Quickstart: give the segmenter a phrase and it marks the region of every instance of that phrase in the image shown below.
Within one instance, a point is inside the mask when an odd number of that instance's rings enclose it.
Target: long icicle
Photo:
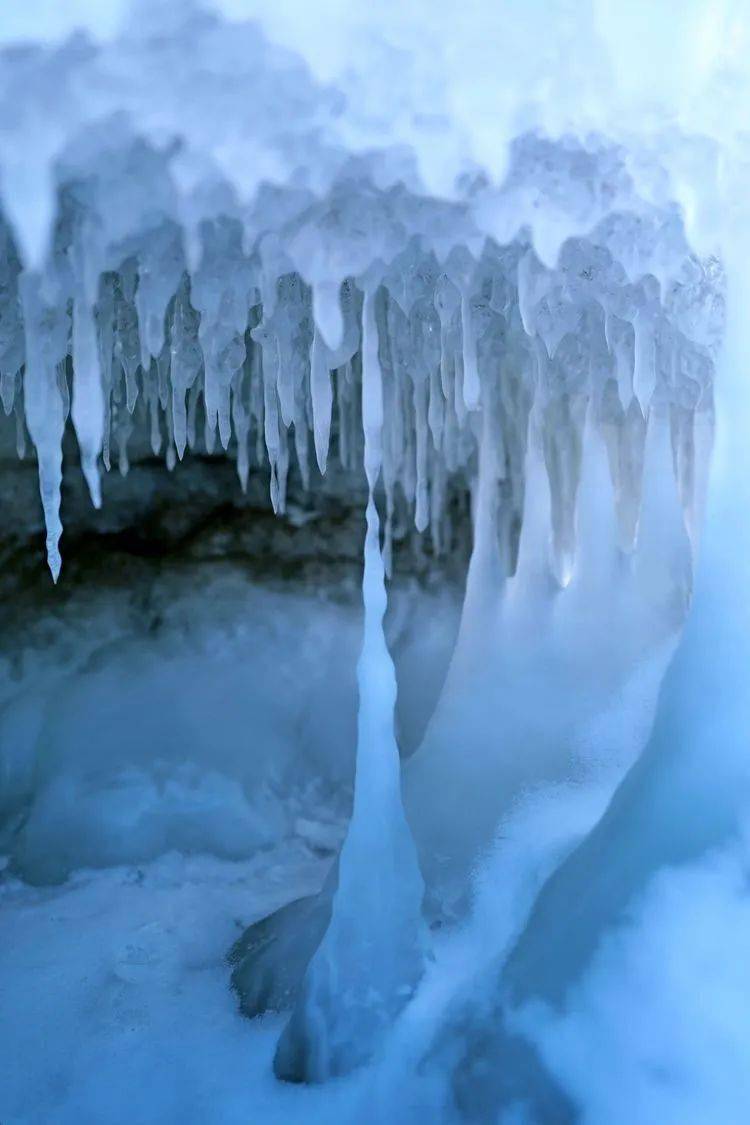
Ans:
[[[359,704],[355,789],[351,823],[339,859],[339,878],[329,927],[310,964],[295,1011],[280,1040],[273,1066],[278,1077],[294,1081],[322,1081],[349,1071],[369,1059],[422,976],[424,949],[422,906],[424,887],[413,840],[402,807],[399,756],[394,727],[396,678],[383,630],[386,596],[384,566],[380,546],[380,524],[374,494],[381,467],[382,384],[375,317],[375,287],[367,287],[363,306],[362,375],[362,411],[368,491],[363,583],[364,637],[358,668]]]

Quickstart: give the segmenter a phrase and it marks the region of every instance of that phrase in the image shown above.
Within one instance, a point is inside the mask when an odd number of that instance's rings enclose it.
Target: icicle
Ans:
[[[370,291],[367,316],[375,316],[385,413],[381,430],[385,566],[390,567],[393,538],[406,528],[410,504],[419,530],[433,523],[435,545],[447,526],[441,506],[456,473],[469,482],[475,477],[479,410],[491,410],[498,468],[493,488],[496,528],[513,569],[524,490],[525,427],[533,383],[539,382],[545,406],[545,449],[550,473],[556,564],[562,583],[571,577],[582,404],[592,400],[607,436],[623,547],[632,547],[639,499],[643,403],[652,398],[710,414],[714,322],[720,300],[702,265],[687,267],[664,300],[653,276],[630,283],[612,253],[623,233],[618,219],[616,232],[603,224],[564,245],[556,268],[545,268],[524,240],[500,246],[457,240],[439,266],[427,233],[407,239],[384,274],[377,296]],[[66,418],[69,387],[73,385],[73,419],[92,496],[98,502],[97,449],[109,468],[111,444],[123,451],[130,434],[180,458],[195,441],[197,402],[202,394],[207,451],[237,438],[237,471],[246,485],[251,464],[269,462],[273,505],[283,508],[292,434],[303,483],[307,487],[311,437],[320,472],[328,466],[331,440],[347,473],[360,470],[362,292],[351,279],[306,284],[294,270],[278,230],[243,249],[237,220],[215,219],[201,226],[202,256],[191,280],[172,232],[154,226],[152,245],[138,237],[105,249],[91,240],[110,228],[97,222],[78,264],[67,246],[64,263],[40,279],[45,307],[66,322],[72,311],[72,366],[66,370],[66,350],[48,356]],[[11,244],[0,222],[0,243],[8,261],[0,266],[0,393],[6,411],[12,409],[23,359],[16,262]],[[685,509],[692,505],[690,438],[686,431],[679,469]],[[626,224],[626,240],[647,242],[652,236]],[[100,368],[101,440],[93,400]],[[93,283],[94,263],[118,264]],[[599,412],[603,393],[608,399],[606,417]],[[696,514],[688,513],[694,539]]]
[[[183,277],[175,297],[170,332],[170,363],[172,394],[171,406],[175,447],[178,458],[183,459],[187,441],[187,419],[186,396],[194,384],[201,367],[202,359],[198,337],[198,315],[190,304],[187,277]]]
[[[530,248],[520,257],[517,268],[518,304],[522,324],[525,332],[530,337],[536,336],[536,306],[547,291],[548,284],[545,270]]]
[[[410,382],[399,378],[397,385],[398,407],[395,414],[398,420],[399,446],[400,453],[399,460],[399,478],[402,492],[410,507],[416,508],[417,481],[416,428],[414,416],[413,399]]]
[[[443,394],[447,400],[451,392],[450,366],[452,365],[454,348],[450,337],[453,317],[460,304],[460,297],[455,287],[446,275],[441,275],[436,285],[434,302],[440,321],[440,371]]]
[[[160,453],[162,445],[162,438],[160,424],[160,379],[157,360],[151,360],[148,368],[143,371],[143,388],[149,423],[149,439],[152,452],[156,457]]]
[[[573,573],[575,554],[575,522],[576,500],[580,468],[580,443],[586,407],[586,399],[566,397],[550,401],[546,406],[544,424],[545,454],[550,486],[552,521],[553,564],[559,584],[564,589],[569,583]]]
[[[365,442],[365,468],[369,489],[372,495],[380,471],[382,456],[383,399],[382,376],[378,351],[377,327],[375,317],[375,295],[371,288],[365,291],[363,308],[362,353],[362,419]]]
[[[61,567],[59,543],[62,532],[60,513],[60,497],[62,474],[62,444],[64,425],[64,407],[58,384],[56,365],[60,354],[64,353],[67,334],[67,318],[63,312],[50,310],[43,302],[40,294],[41,284],[37,274],[24,274],[21,278],[26,344],[26,364],[24,382],[24,407],[29,432],[37,452],[40,491],[45,519],[47,559],[53,579],[57,583]]]
[[[641,309],[637,314],[633,323],[634,337],[634,353],[633,390],[644,412],[648,410],[656,384],[656,351],[653,313],[648,309]]]
[[[668,413],[663,407],[653,407],[649,414],[644,459],[642,500],[639,514],[634,573],[641,592],[648,606],[661,603],[664,622],[667,611],[672,610],[675,624],[679,624],[684,617],[692,587],[692,563],[690,545],[675,474]]]
[[[294,424],[294,439],[295,451],[302,481],[303,490],[308,491],[310,486],[309,443],[309,436],[308,427],[302,418]]]
[[[310,356],[310,384],[316,457],[321,474],[325,474],[326,469],[330,436],[331,414],[333,397],[330,372],[324,346],[321,340],[316,326],[314,330]]]
[[[549,481],[545,465],[540,428],[540,410],[535,406],[530,417],[525,469],[524,502],[517,561],[515,574],[508,584],[508,602],[517,613],[519,605],[536,602],[544,595],[550,596],[553,585],[553,575],[551,563],[551,509]]]
[[[88,305],[84,294],[80,293],[73,302],[73,373],[72,418],[80,450],[81,464],[94,507],[98,509],[101,505],[101,485],[99,473],[98,458],[102,449],[104,430],[104,399],[99,364],[99,357],[93,312]]]
[[[19,400],[17,398],[14,410],[16,425],[16,450],[19,460],[24,460],[26,456],[27,443],[26,440],[26,428],[23,410]]]
[[[617,545],[617,530],[612,482],[605,444],[593,417],[593,409],[590,404],[583,432],[580,477],[576,507],[576,549],[575,568],[572,585],[579,591],[585,589],[585,599],[596,613],[606,597],[612,592],[617,584],[615,572]]]
[[[197,425],[198,405],[202,395],[202,385],[197,379],[188,392],[186,429],[186,433],[188,448],[193,452],[197,447]]]
[[[247,491],[249,472],[249,451],[248,447],[250,424],[250,415],[247,402],[246,385],[250,377],[248,360],[236,374],[232,382],[232,418],[237,446],[237,471],[243,492]]]
[[[106,470],[110,471],[110,448],[112,417],[111,399],[112,395],[115,299],[113,275],[108,273],[100,278],[98,298],[95,308],[95,313],[97,328],[97,343],[103,400],[103,409],[102,460]]]
[[[277,388],[279,363],[277,339],[264,323],[253,330],[252,337],[262,346],[262,362],[264,429],[266,451],[271,470],[270,494],[274,511],[278,511],[279,497],[279,485],[277,471],[277,465],[280,455],[280,420]]]
[[[440,557],[444,552],[445,548],[444,535],[445,513],[445,464],[441,455],[433,451],[431,458],[432,464],[430,476],[431,483],[430,492],[430,529],[434,555]]]
[[[264,464],[266,457],[264,437],[265,427],[264,404],[264,384],[262,371],[261,350],[251,339],[248,351],[249,381],[250,386],[249,397],[249,406],[255,429],[255,463],[260,466]]]
[[[61,397],[63,408],[63,423],[66,424],[70,414],[70,392],[68,383],[67,362],[67,357],[61,358],[55,365],[55,370],[58,389]]]
[[[225,452],[228,448],[231,437],[231,398],[230,385],[222,381],[219,390],[217,410],[218,430],[220,441]]]
[[[470,295],[467,287],[461,290],[462,361],[463,369],[463,399],[467,411],[473,411],[479,407],[480,391],[480,384],[477,363],[477,347],[472,317]]]
[[[379,364],[373,288],[365,289],[362,342],[362,421],[365,440],[364,460],[368,484],[363,584],[364,634],[358,669],[359,705],[354,803],[349,829],[339,860],[339,877],[329,927],[310,964],[297,1007],[278,1045],[274,1066],[279,1077],[318,1081],[347,1072],[369,1058],[381,1041],[395,1014],[403,1007],[422,973],[424,936],[421,909],[424,886],[401,802],[399,754],[394,732],[396,681],[383,630],[386,596],[379,522],[374,493],[381,466],[383,407],[382,373]]]
[[[184,265],[184,243],[181,230],[174,223],[167,223],[156,231],[140,248],[138,266],[138,286],[134,297],[140,343],[140,364],[144,372],[148,370],[151,360],[158,357],[164,344],[165,314],[171,298],[180,283]]]
[[[0,377],[0,396],[5,414],[9,416],[13,410],[17,381],[18,383],[19,373],[15,371],[11,373],[5,370]]]
[[[458,421],[455,412],[452,408],[452,399],[446,405],[445,423],[443,441],[443,454],[447,470],[452,473],[456,471],[459,465],[458,444]]]
[[[341,469],[345,470],[348,463],[347,432],[345,424],[346,420],[345,387],[346,382],[344,368],[335,370],[333,378],[334,397],[336,416],[336,423],[338,462]]]
[[[337,369],[336,386],[337,419],[338,427],[339,449],[339,460],[341,467],[345,470],[354,469],[355,450],[354,445],[354,429],[352,420],[353,406],[353,379],[351,362],[347,362],[344,367]]]
[[[207,410],[204,419],[204,446],[207,454],[211,455],[215,452],[216,432],[216,425],[215,418],[210,418]],[[205,406],[205,391],[204,393],[204,408]]]
[[[12,412],[16,393],[21,388],[21,372],[24,362],[24,332],[19,289],[20,264],[13,239],[6,223],[0,217],[0,394],[6,415]]]
[[[283,361],[279,355],[276,365],[276,391],[278,398],[281,421],[284,427],[290,427],[294,419],[294,399],[295,401],[292,365]]]
[[[440,380],[440,368],[434,365],[429,372],[429,393],[428,422],[434,445],[436,450],[440,450],[442,446],[442,441],[445,411],[445,399]]]
[[[344,331],[344,319],[342,313],[340,298],[340,286],[338,282],[328,281],[320,281],[312,285],[313,314],[315,325],[321,336],[323,341],[331,351],[337,350],[342,342]]]
[[[125,400],[128,412],[132,414],[135,408],[138,392],[136,376],[140,361],[140,347],[137,316],[133,301],[136,281],[135,264],[130,258],[122,267],[118,275],[119,284],[115,292],[113,335],[113,356],[118,360],[124,374],[126,391]]]
[[[613,314],[609,312],[605,319],[605,336],[608,347],[615,360],[615,374],[620,402],[624,410],[627,410],[634,393],[634,361],[633,332],[630,325]]]
[[[428,460],[429,446],[428,410],[427,404],[428,390],[427,380],[416,376],[413,385],[413,395],[415,419],[416,454],[415,458],[416,472],[415,526],[419,532],[423,532],[429,524]]]
[[[272,492],[272,500],[275,513],[284,514],[286,507],[286,496],[290,459],[289,454],[288,431],[279,420],[278,455],[275,467],[275,488]]]

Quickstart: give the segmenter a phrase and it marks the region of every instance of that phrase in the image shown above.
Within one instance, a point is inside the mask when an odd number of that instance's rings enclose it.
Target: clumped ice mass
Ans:
[[[8,857],[0,892],[11,938],[0,965],[14,1022],[47,957],[65,963],[63,1006],[81,1058],[70,1065],[41,1043],[49,1013],[34,1006],[0,1075],[0,1118],[22,1122],[130,1121],[128,1084],[143,1088],[143,1122],[248,1120],[566,1122],[742,1120],[750,1039],[732,995],[748,986],[738,937],[747,927],[747,716],[748,339],[750,27],[742,2],[527,2],[412,5],[270,5],[260,0],[80,5],[64,19],[40,1],[0,19],[0,383],[10,597],[0,718],[0,841]],[[36,530],[9,447],[35,462],[54,594],[31,585],[39,610],[29,631],[17,545]],[[80,961],[45,929],[50,905],[87,929]],[[635,1105],[624,1114],[617,1060],[624,1060]],[[232,981],[249,1024],[233,1011],[225,955],[231,944]],[[18,945],[38,945],[38,962],[19,960]],[[204,882],[217,928],[198,906]],[[273,1087],[274,1074],[311,1088]],[[267,531],[265,503],[283,530]],[[81,505],[81,478],[97,515]]]

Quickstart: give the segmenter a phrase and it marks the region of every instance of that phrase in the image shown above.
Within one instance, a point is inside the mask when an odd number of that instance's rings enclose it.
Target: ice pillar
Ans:
[[[380,472],[383,401],[375,315],[375,287],[368,286],[364,297],[362,355],[362,410],[368,495],[363,579],[364,635],[358,666],[359,709],[356,772],[353,809],[348,833],[339,858],[339,875],[330,924],[308,968],[297,1005],[279,1043],[273,1067],[278,1077],[295,1081],[320,1081],[349,1071],[370,1057],[421,977],[424,946],[422,904],[424,889],[415,848],[402,806],[399,755],[394,730],[395,674],[383,632],[386,595],[379,520],[373,492]]]

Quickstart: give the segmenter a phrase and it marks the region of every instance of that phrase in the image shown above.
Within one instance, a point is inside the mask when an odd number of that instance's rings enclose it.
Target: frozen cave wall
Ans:
[[[126,605],[138,602],[139,630],[158,633],[163,618],[174,615],[172,586],[179,582],[188,595],[195,568],[221,573],[235,565],[268,583],[287,579],[326,588],[337,572],[356,582],[363,505],[360,330],[362,291],[351,279],[332,297],[342,343],[330,350],[314,321],[315,295],[294,272],[268,282],[263,247],[245,255],[238,222],[224,218],[201,227],[205,251],[192,281],[172,227],[158,228],[120,266],[100,274],[93,305],[76,313],[73,230],[91,217],[62,192],[54,255],[45,275],[24,273],[6,225],[3,377],[6,457],[36,449],[51,568],[57,572],[62,509],[72,560],[61,599],[41,587],[32,533],[39,527],[31,461],[7,472],[17,483],[4,525],[9,620],[24,620],[24,598],[64,614],[75,590],[92,600],[91,573],[101,569]],[[712,368],[722,317],[722,277],[716,262],[702,263],[687,251],[675,212],[636,218],[626,212],[604,218],[590,237],[564,243],[557,270],[547,270],[522,238],[502,247],[486,242],[478,260],[459,246],[442,263],[414,237],[387,268],[379,266],[374,308],[385,407],[383,441],[384,556],[393,573],[391,618],[398,620],[398,586],[411,578],[436,589],[444,575],[445,624],[437,627],[435,672],[412,711],[401,696],[406,746],[415,748],[447,666],[471,540],[469,515],[483,528],[475,569],[484,557],[498,580],[516,573],[525,511],[539,499],[526,491],[526,473],[538,462],[534,488],[550,496],[533,567],[549,552],[549,583],[567,587],[574,567],[584,436],[595,433],[605,451],[617,548],[626,559],[636,548],[645,460],[650,457],[659,476],[672,478],[693,541],[699,527],[712,425]],[[77,374],[87,362],[102,372],[101,435],[105,502],[100,512],[86,504],[78,465],[99,502],[99,465],[87,472],[80,435],[95,408]],[[679,280],[658,283],[651,273],[633,283],[614,250],[638,276],[642,261],[669,263]],[[9,767],[11,811],[29,786],[30,760]],[[562,175],[591,174],[595,160],[562,149]],[[177,285],[151,308],[153,274]],[[94,352],[84,357],[76,352],[84,314]],[[647,454],[658,429],[672,454]],[[519,149],[519,164],[537,159],[532,139]],[[671,620],[678,625],[690,586],[685,583]],[[59,508],[63,449],[67,466],[64,504]],[[144,265],[161,243],[167,263]],[[150,730],[143,740],[168,743],[162,732]],[[439,826],[440,797],[428,804]],[[439,755],[431,754],[427,771],[434,778]],[[497,821],[495,807],[488,812],[487,833]],[[387,215],[395,200],[378,200]],[[342,748],[328,758],[347,759]]]
[[[342,105],[291,56],[268,44],[255,24],[233,26],[194,11],[130,28],[118,46],[75,39],[62,45],[5,52],[3,74],[7,99],[25,107],[23,120],[5,119],[6,152],[23,152],[22,125],[37,127],[44,110],[44,144],[27,156],[49,161],[29,192],[30,163],[4,166],[0,306],[0,365],[7,492],[3,537],[9,628],[28,630],[24,605],[51,606],[51,620],[76,616],[76,597],[91,602],[103,579],[130,631],[155,637],[175,616],[173,584],[188,594],[232,570],[272,583],[288,578],[324,589],[357,575],[364,491],[361,413],[363,301],[370,299],[383,400],[382,473],[375,490],[383,514],[385,567],[392,575],[389,635],[411,637],[400,660],[399,731],[406,752],[420,743],[450,660],[449,689],[482,657],[475,638],[493,635],[477,597],[510,576],[516,590],[567,588],[576,569],[582,498],[588,445],[602,443],[617,552],[636,572],[645,479],[672,480],[692,545],[698,540],[713,422],[712,380],[723,317],[723,277],[718,260],[691,251],[678,206],[645,195],[624,149],[600,139],[550,141],[530,132],[514,140],[502,182],[470,175],[448,202],[420,189],[417,173],[390,146],[356,154],[341,147]],[[449,819],[450,747],[421,753],[405,782],[419,830],[426,867],[442,843],[425,841]],[[233,95],[239,62],[255,94],[252,136],[265,173],[240,193],[216,147],[248,134]],[[678,627],[690,593],[689,563],[676,563],[656,613],[653,590],[634,594],[643,614]],[[37,782],[31,753],[14,749],[7,767],[9,824],[15,826]],[[441,605],[425,644],[398,590],[415,578]],[[69,572],[58,596],[43,588],[36,562],[40,506],[32,493],[36,460],[50,569],[57,578],[64,555]],[[209,80],[191,93],[194,113],[185,118],[184,42],[204,52]],[[327,773],[347,774],[343,730],[311,736]],[[166,51],[175,69],[156,120],[152,100]],[[278,106],[309,94],[288,135],[278,127]],[[450,658],[472,542],[475,549],[456,655]],[[476,834],[455,852],[459,884],[479,845]],[[152,830],[146,852],[193,837]],[[485,753],[465,775],[469,801],[488,761]],[[445,703],[431,729],[455,745]],[[153,726],[143,731],[143,746],[180,740]],[[623,657],[623,668],[659,638],[638,638]],[[124,87],[115,76],[123,58],[132,59],[134,81]],[[485,843],[497,822],[497,803],[481,815]],[[44,759],[69,754],[45,734]],[[16,97],[31,72],[42,75],[29,97]],[[214,594],[232,618],[232,587]],[[291,677],[297,682],[316,682],[308,666]],[[29,639],[50,627],[39,613]],[[11,469],[13,444],[28,460]],[[82,96],[93,82],[101,88],[98,100]],[[8,730],[19,721],[9,698]]]
[[[363,485],[359,475],[332,470],[317,490],[306,490],[293,472],[285,516],[275,516],[269,499],[269,471],[256,473],[243,493],[233,458],[196,453],[171,473],[144,439],[132,441],[130,472],[105,477],[103,509],[92,509],[71,434],[66,443],[62,507],[67,547],[65,583],[53,588],[42,567],[44,534],[34,457],[17,460],[14,427],[6,423],[4,469],[9,488],[2,545],[3,573],[2,838],[13,869],[32,881],[58,881],[74,867],[141,861],[175,848],[239,858],[294,834],[327,851],[337,846],[350,800],[356,693],[354,670],[359,635]],[[414,751],[439,690],[457,629],[465,556],[458,544],[438,566],[407,527],[397,530],[387,634],[400,671],[399,736],[404,755]],[[457,491],[456,526],[468,530],[467,499]],[[195,685],[191,703],[184,695],[187,681]]]

